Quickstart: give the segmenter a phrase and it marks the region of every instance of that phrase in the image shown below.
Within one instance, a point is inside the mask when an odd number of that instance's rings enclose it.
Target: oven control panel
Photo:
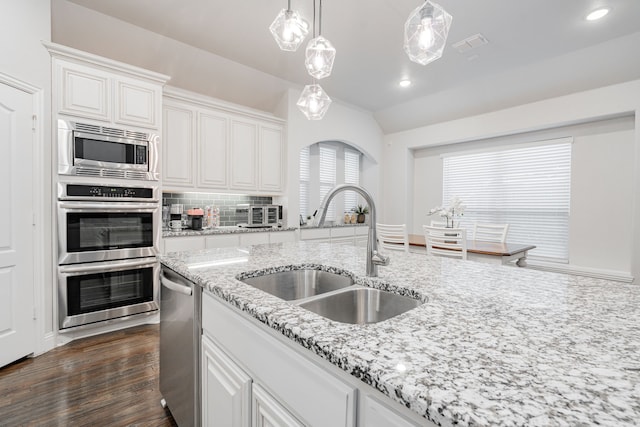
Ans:
[[[130,199],[147,199],[151,200],[155,197],[153,188],[137,187],[101,186],[91,185],[67,184],[66,187],[66,196],[69,197],[94,198],[107,198]]]

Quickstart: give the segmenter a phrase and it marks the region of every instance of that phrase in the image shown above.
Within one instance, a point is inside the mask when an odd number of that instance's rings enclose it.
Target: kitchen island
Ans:
[[[352,246],[310,242],[294,242],[235,249],[218,249],[173,253],[161,256],[161,263],[197,284],[230,307],[252,317],[314,357],[323,359],[363,382],[427,420],[440,425],[637,425],[640,418],[640,290],[638,286],[595,279],[405,253],[391,254],[391,265],[379,268],[379,278],[365,277],[365,249]],[[385,321],[366,325],[354,325],[332,321],[241,282],[236,278],[298,268],[302,266],[325,268],[353,276],[357,284],[374,287],[426,301],[423,305]]]

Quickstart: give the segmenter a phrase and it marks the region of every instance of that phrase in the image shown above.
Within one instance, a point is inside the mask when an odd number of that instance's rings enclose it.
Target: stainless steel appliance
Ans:
[[[200,350],[201,306],[201,288],[166,267],[162,267],[161,281],[160,338],[160,372],[159,379],[160,391],[163,397],[161,402],[164,407],[168,407],[179,427],[200,426],[200,362],[199,358]]]
[[[58,184],[58,319],[60,332],[66,332],[78,326],[157,312],[159,296],[159,263],[156,258],[159,248],[161,225],[159,188],[155,185],[128,186],[120,183],[111,184],[104,180],[94,183],[63,182]]]
[[[63,120],[58,120],[58,173],[62,175],[132,179],[137,180],[159,180],[158,165],[158,135],[142,132]]]
[[[58,290],[59,328],[62,329],[150,312],[158,311],[159,273],[159,264],[155,257],[123,260],[60,266],[58,270]]]
[[[261,227],[281,227],[283,220],[283,210],[282,205],[251,205],[248,209],[248,222],[245,224],[239,224],[240,227],[256,228]]]
[[[132,187],[66,183],[60,183],[58,189],[58,264],[68,264],[154,256],[159,252],[159,240],[161,232],[161,222],[159,200],[159,191],[157,187]]]

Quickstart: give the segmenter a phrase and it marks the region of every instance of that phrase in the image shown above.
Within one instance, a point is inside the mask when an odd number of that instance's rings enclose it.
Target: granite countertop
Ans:
[[[327,228],[331,228],[354,227],[367,227],[370,225],[367,223],[345,224],[343,223],[326,223],[321,226],[317,226],[311,225],[309,224],[300,226],[300,229],[308,229]]]
[[[179,231],[172,231],[168,229],[163,229],[162,234],[162,238],[173,237],[198,236],[204,236],[222,234],[248,233],[265,232],[295,231],[298,227],[272,227],[250,228],[234,226],[222,226],[220,227],[210,228],[199,230],[186,229]]]
[[[220,249],[175,253],[160,256],[161,262],[301,345],[438,425],[495,426],[638,425],[640,412],[640,286],[526,269],[442,258],[410,253],[391,254],[391,265],[379,268],[379,278],[366,278],[365,273],[365,249],[351,246],[300,241],[282,244],[253,246],[242,252],[237,249]],[[422,306],[385,321],[367,325],[351,325],[332,321],[258,290],[237,280],[238,275],[296,268],[302,265],[321,266],[354,275],[358,284],[389,290],[427,301]]]

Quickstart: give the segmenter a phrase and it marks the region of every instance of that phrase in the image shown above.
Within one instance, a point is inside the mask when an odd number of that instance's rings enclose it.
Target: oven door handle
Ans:
[[[148,258],[143,260],[139,259],[135,260],[110,261],[102,263],[80,264],[76,264],[60,266],[59,269],[60,273],[66,274],[75,273],[88,273],[96,271],[101,272],[116,271],[134,267],[137,268],[142,268],[157,265],[157,260],[154,258]]]
[[[145,203],[139,202],[125,203],[103,202],[73,202],[59,201],[59,207],[65,209],[99,210],[103,211],[107,210],[132,210],[145,209],[158,210],[158,203]]]
[[[161,277],[161,281],[162,285],[171,290],[177,292],[190,296],[191,296],[193,292],[191,287],[182,285],[172,281],[168,279],[163,275]]]

